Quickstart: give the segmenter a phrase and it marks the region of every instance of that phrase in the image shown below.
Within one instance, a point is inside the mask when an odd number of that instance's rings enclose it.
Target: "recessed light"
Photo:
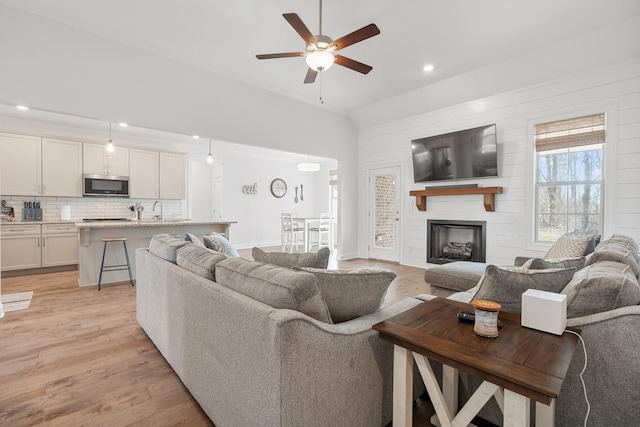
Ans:
[[[29,110],[29,108],[27,106],[19,105],[15,107],[17,108],[17,109],[25,111]]]
[[[200,137],[197,135],[193,135],[194,140],[195,139],[199,139]]]
[[[433,71],[435,67],[431,64],[428,64],[424,66],[423,69],[425,72],[429,72]]]
[[[122,127],[128,127],[128,124],[123,122],[122,122],[118,124]]]

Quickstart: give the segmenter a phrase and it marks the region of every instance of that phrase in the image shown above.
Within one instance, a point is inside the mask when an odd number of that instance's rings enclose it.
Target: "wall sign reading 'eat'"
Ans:
[[[242,193],[247,194],[257,194],[258,190],[257,189],[257,183],[252,184],[254,185],[243,185],[242,189]]]

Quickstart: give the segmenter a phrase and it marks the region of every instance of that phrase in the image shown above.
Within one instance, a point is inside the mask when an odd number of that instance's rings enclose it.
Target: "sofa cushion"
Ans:
[[[211,280],[215,280],[215,264],[228,258],[226,255],[203,247],[200,247],[193,243],[182,247],[177,250],[177,265],[182,267],[194,273]]]
[[[584,256],[587,250],[587,249],[594,239],[594,235],[577,236],[566,234],[559,237],[549,250],[544,256],[544,259],[574,258]]]
[[[432,267],[426,269],[424,275],[424,281],[428,284],[442,288],[450,289],[454,291],[466,291],[476,286],[483,274],[487,266],[487,263],[482,263],[463,261],[458,261]]]
[[[240,257],[237,251],[235,248],[225,237],[218,233],[212,233],[209,235],[205,235],[203,238],[204,243],[207,248],[212,249],[216,251],[224,254],[230,257]]]
[[[620,234],[613,234],[601,243],[615,243],[628,249],[633,253],[635,258],[638,263],[640,263],[640,255],[638,246],[634,239],[629,236],[624,235]]]
[[[630,245],[614,240],[607,240],[607,241],[600,243],[593,253],[587,259],[586,265],[592,265],[604,261],[613,261],[622,263],[628,265],[633,273],[637,278],[640,273],[640,267],[636,258],[637,254],[633,250],[629,248]]]
[[[295,253],[273,252],[266,252],[260,248],[254,247],[252,250],[252,256],[255,261],[263,262],[289,268],[298,267],[308,267],[326,269],[329,261],[330,251],[328,248],[322,248],[314,253]]]
[[[229,258],[216,264],[215,269],[216,282],[231,289],[276,308],[297,310],[323,322],[332,323],[330,315],[317,283],[316,277],[311,273],[289,269],[284,267],[236,258]]]
[[[396,276],[394,272],[386,270],[357,269],[330,270],[304,267],[299,270],[310,272],[316,276],[321,293],[326,303],[333,322],[338,323],[350,320],[374,312],[379,309],[384,299],[387,289]]]
[[[532,258],[530,259],[522,265],[523,269],[537,270],[553,268],[568,268],[575,267],[577,271],[584,267],[586,258],[583,256],[576,258],[554,259],[548,259]]]
[[[191,243],[179,238],[173,237],[168,234],[158,234],[153,236],[152,237],[149,246],[149,252],[175,264],[177,261],[177,250],[182,247]]]
[[[627,264],[611,261],[602,261],[588,266],[577,272],[572,279],[562,291],[567,297],[567,317],[572,318],[584,316],[607,311],[626,306],[640,304],[640,286],[635,275]]]
[[[470,300],[489,300],[501,304],[503,311],[520,314],[521,308],[522,294],[529,289],[534,289],[558,293],[568,284],[576,270],[575,268],[532,270],[525,270],[520,267],[499,267],[492,265],[488,265],[483,276],[478,283],[477,291]]]

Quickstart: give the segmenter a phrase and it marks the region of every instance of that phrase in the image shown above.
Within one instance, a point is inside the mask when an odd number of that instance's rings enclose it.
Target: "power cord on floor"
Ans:
[[[581,342],[584,354],[584,366],[580,374],[580,378],[582,383],[584,395],[587,406],[587,410],[584,421],[584,427],[587,427],[587,421],[589,416],[590,410],[590,404],[588,399],[587,394],[586,386],[584,380],[583,375],[586,370],[587,366],[587,355],[585,343],[582,337],[577,333],[571,330],[565,329],[565,331],[573,334],[577,336]]]

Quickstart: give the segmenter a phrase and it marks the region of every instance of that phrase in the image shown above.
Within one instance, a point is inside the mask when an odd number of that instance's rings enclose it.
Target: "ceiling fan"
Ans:
[[[313,35],[297,14],[293,13],[286,13],[282,15],[307,44],[304,52],[291,52],[255,55],[259,59],[268,59],[294,57],[304,56],[309,67],[304,82],[305,84],[314,82],[318,73],[328,69],[335,63],[366,75],[372,70],[371,66],[337,54],[335,52],[351,45],[380,34],[379,28],[373,23],[359,29],[336,40],[322,34],[322,0],[319,0],[320,11],[319,16],[319,35]]]

